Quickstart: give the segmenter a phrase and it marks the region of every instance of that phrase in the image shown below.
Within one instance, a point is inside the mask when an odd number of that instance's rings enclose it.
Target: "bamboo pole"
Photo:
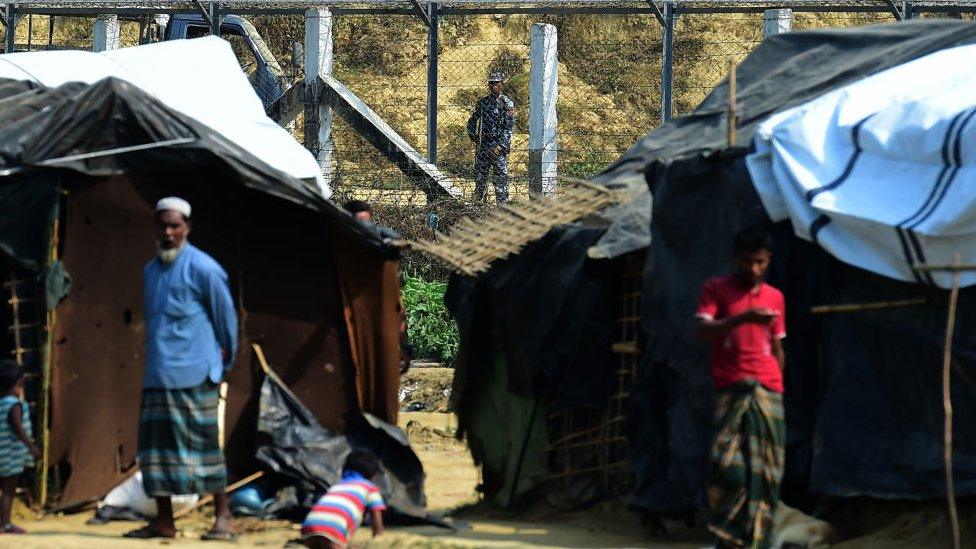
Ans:
[[[877,302],[858,303],[814,306],[810,310],[811,314],[840,313],[888,309],[923,305],[928,302],[925,298]]]
[[[944,463],[946,482],[946,495],[952,533],[954,549],[959,549],[961,545],[961,536],[954,487],[953,460],[953,434],[952,419],[953,411],[951,399],[951,379],[952,345],[960,285],[959,272],[976,270],[976,264],[962,264],[960,255],[956,253],[951,264],[921,264],[914,267],[916,271],[924,272],[931,271],[947,271],[952,272],[952,283],[947,314],[947,321],[942,372],[942,385],[944,416]]]
[[[959,271],[958,266],[961,265],[960,256],[956,253],[953,264],[958,268],[952,270],[952,285],[948,307],[946,335],[944,349],[944,356],[942,372],[942,384],[944,415],[944,455],[946,482],[946,494],[952,532],[954,549],[961,549],[961,539],[957,507],[955,497],[952,456],[953,455],[951,384],[951,372],[952,344],[959,290]]]
[[[42,511],[48,502],[48,483],[50,463],[49,457],[50,451],[50,398],[53,363],[53,353],[54,331],[57,320],[56,309],[46,310],[45,335],[45,341],[42,362],[40,401],[41,413],[38,421],[41,431],[40,463],[37,464],[37,505]],[[47,268],[53,265],[58,259],[59,235],[59,217],[55,217],[50,230]]]
[[[265,471],[258,471],[226,487],[225,493],[229,494],[246,485],[264,476]],[[207,494],[191,506],[183,509],[173,514],[174,520],[182,517],[188,514],[194,510],[211,502],[213,499],[213,494]]]

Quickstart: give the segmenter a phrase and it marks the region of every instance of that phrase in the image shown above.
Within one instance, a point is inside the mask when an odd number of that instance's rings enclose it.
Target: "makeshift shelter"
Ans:
[[[847,196],[825,194],[823,201],[794,207],[796,194],[832,183],[810,167],[826,164],[842,175],[851,157],[883,150],[885,132],[880,126],[865,134],[871,143],[851,138],[849,118],[829,114],[859,112],[894,119],[900,98],[925,102],[909,93],[919,78],[934,78],[938,70],[917,70],[872,98],[869,90],[854,102],[862,111],[827,108],[787,126],[774,116],[881,72],[956,46],[976,43],[976,25],[957,21],[913,21],[884,26],[815,30],[774,36],[763,43],[738,67],[737,147],[727,144],[727,84],[720,84],[694,112],[658,127],[594,181],[611,186],[648,185],[653,201],[652,215],[636,230],[649,235],[640,310],[642,354],[629,401],[628,451],[634,483],[631,504],[648,512],[677,512],[704,507],[707,451],[712,433],[713,388],[707,372],[707,346],[693,339],[693,314],[701,284],[709,277],[729,272],[732,234],[745,227],[774,221],[776,247],[770,281],[787,295],[787,470],[783,493],[788,502],[802,506],[810,494],[918,498],[944,495],[940,367],[946,294],[933,286],[891,279],[866,269],[891,262],[863,258],[899,242],[896,230],[932,228],[896,218],[882,244],[863,231],[854,250],[839,250],[845,234],[834,232],[828,251],[803,238],[817,232],[817,226],[791,226],[790,220],[832,218],[830,231],[851,231],[846,220],[869,212],[869,194],[855,193],[875,179],[875,186],[904,186],[909,179],[896,172],[913,163],[891,164],[860,179]],[[518,257],[498,263],[477,279],[454,278],[450,296],[463,336],[456,407],[468,436],[498,445],[490,451],[472,445],[474,456],[501,473],[536,463],[535,472],[553,472],[542,443],[510,449],[516,436],[484,428],[486,410],[472,383],[507,386],[494,409],[520,409],[520,418],[532,402],[579,408],[580,395],[605,395],[609,341],[598,327],[599,293],[607,286],[586,286],[599,263],[582,257],[587,246],[604,232],[584,224],[557,228]],[[956,494],[976,494],[973,290],[963,290],[955,337],[954,395]],[[971,130],[961,124],[968,111],[913,124],[917,148],[933,152],[936,174],[912,194],[912,207],[920,208],[948,192],[940,173],[968,163]],[[812,315],[812,305],[925,299],[926,306],[834,315]],[[909,231],[903,231],[916,263],[926,250],[944,254],[953,246],[933,243],[938,235],[968,230],[965,214],[935,216],[952,222],[915,247]],[[813,138],[792,140],[799,128],[820,125],[838,144],[826,146]],[[484,350],[506,357],[505,362],[490,372],[473,355]],[[750,154],[758,175],[763,164],[769,177],[755,182],[745,167]],[[964,210],[971,202],[959,184],[954,206]],[[759,149],[752,145],[757,126],[768,121]],[[624,224],[624,218],[611,216],[607,235]],[[941,159],[940,147],[950,133],[955,143]],[[831,212],[830,195],[847,200]],[[926,135],[935,135],[936,146],[922,146]],[[755,190],[764,180],[769,191],[761,195]],[[514,421],[510,432],[526,432]]]
[[[232,477],[255,471],[258,393],[262,377],[250,350],[258,342],[276,371],[324,427],[337,431],[363,420],[363,411],[396,422],[399,354],[395,252],[383,246],[381,237],[323,198],[317,163],[283,130],[270,121],[239,67],[229,44],[216,37],[163,43],[97,54],[67,51],[0,55],[0,202],[7,212],[0,220],[0,265],[10,297],[5,319],[15,337],[0,348],[25,363],[31,376],[37,432],[48,449],[42,491],[50,484],[59,508],[98,498],[126,477],[134,467],[144,348],[142,268],[154,255],[153,203],[162,196],[181,195],[193,204],[192,242],[215,258],[228,273],[240,320],[240,351],[229,377],[225,449]],[[179,82],[164,67],[181,67]]]
[[[621,203],[608,208],[600,188],[565,191],[562,197],[518,207],[466,225],[443,241],[423,249],[476,276],[456,275],[451,279],[445,301],[460,326],[461,345],[456,367],[452,402],[476,462],[482,466],[485,494],[505,506],[544,480],[559,485],[560,505],[578,505],[604,494],[625,491],[629,483],[625,413],[637,362],[638,310],[646,234],[637,229],[646,227],[650,198],[643,183],[613,186],[614,203]],[[576,211],[586,215],[582,222],[552,227],[552,219],[577,219]],[[518,252],[526,236],[542,230],[542,237]],[[490,263],[498,251],[515,255]]]

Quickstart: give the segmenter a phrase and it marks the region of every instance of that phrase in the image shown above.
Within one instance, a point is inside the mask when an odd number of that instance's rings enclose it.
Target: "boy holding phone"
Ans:
[[[758,229],[746,229],[735,236],[735,274],[709,279],[702,290],[696,314],[698,321],[696,337],[710,341],[710,372],[717,392],[716,413],[718,432],[711,453],[711,472],[708,498],[712,514],[708,527],[717,537],[716,547],[764,547],[768,545],[783,472],[785,429],[782,398],[785,357],[782,342],[785,337],[785,301],[782,293],[764,281],[772,256],[770,235]]]

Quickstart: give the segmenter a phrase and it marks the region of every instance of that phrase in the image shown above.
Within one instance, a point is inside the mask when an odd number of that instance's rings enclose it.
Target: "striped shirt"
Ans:
[[[32,431],[28,405],[17,397],[8,395],[0,398],[0,477],[9,477],[21,474],[25,468],[33,465],[33,458],[27,446],[18,438],[10,424],[10,410],[15,405],[20,404],[22,411],[22,424],[25,432],[30,438]]]
[[[377,486],[356,472],[346,472],[339,483],[332,486],[315,504],[302,524],[301,531],[302,537],[322,536],[345,548],[361,523],[366,510],[384,511],[387,507]]]

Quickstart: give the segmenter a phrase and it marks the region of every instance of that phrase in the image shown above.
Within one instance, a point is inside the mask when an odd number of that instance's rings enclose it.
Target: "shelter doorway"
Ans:
[[[550,502],[572,508],[603,497],[613,497],[625,495],[633,489],[630,452],[626,429],[628,421],[628,405],[630,394],[635,382],[640,354],[638,335],[640,331],[640,308],[646,249],[625,255],[618,259],[615,313],[615,341],[612,347],[613,356],[611,382],[606,406],[602,409],[586,408],[551,413],[548,417],[548,445],[546,449],[548,472],[544,478],[550,486]],[[552,501],[556,494],[563,501]]]

